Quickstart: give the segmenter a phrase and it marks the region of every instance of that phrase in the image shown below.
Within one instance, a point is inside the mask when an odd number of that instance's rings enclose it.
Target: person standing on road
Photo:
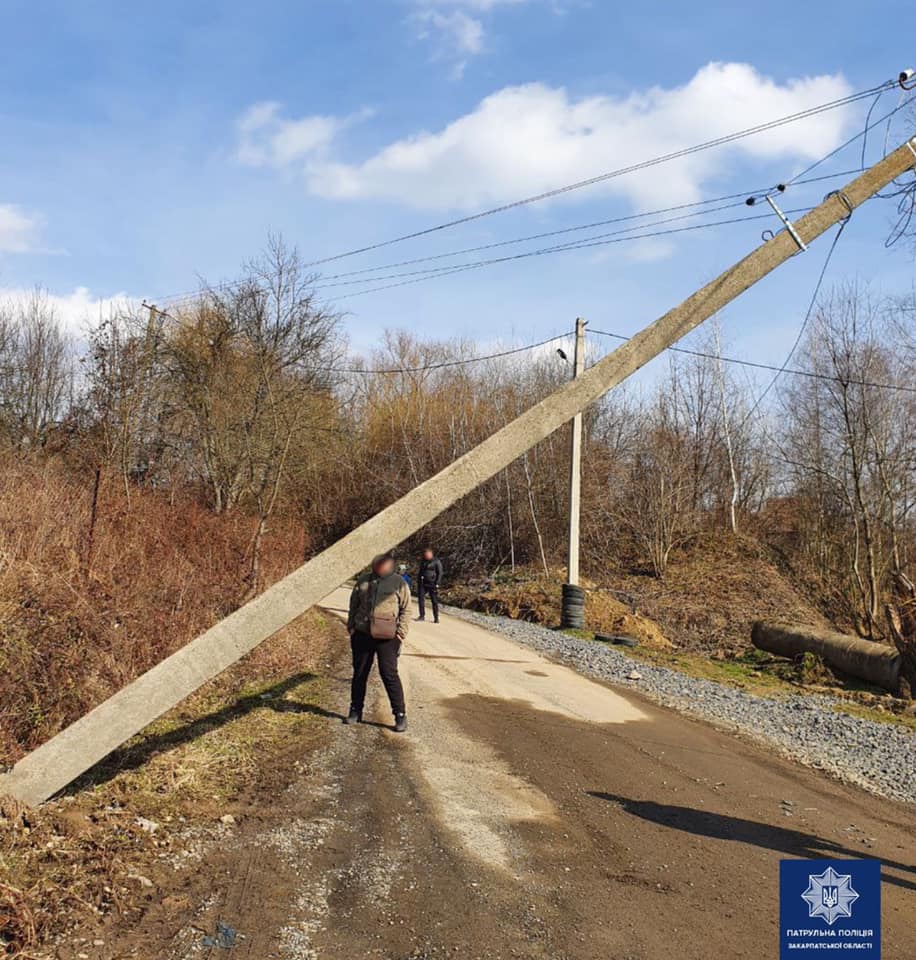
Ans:
[[[353,661],[353,673],[349,713],[344,722],[350,724],[361,722],[368,679],[375,657],[394,715],[396,732],[405,732],[407,728],[406,709],[403,689],[398,670],[398,659],[402,643],[407,638],[410,607],[410,592],[404,580],[395,570],[395,561],[391,554],[383,554],[373,560],[371,572],[358,579],[350,597],[348,623]]]
[[[428,547],[424,549],[419,568],[418,581],[418,591],[419,621],[425,621],[425,601],[427,593],[431,601],[434,622],[439,624],[438,592],[443,576],[443,566],[441,560],[436,557],[432,548]]]

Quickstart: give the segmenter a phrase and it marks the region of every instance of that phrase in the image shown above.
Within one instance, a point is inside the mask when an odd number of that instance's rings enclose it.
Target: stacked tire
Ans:
[[[562,629],[583,629],[585,622],[584,612],[585,600],[585,592],[581,587],[571,584],[563,584],[562,589],[561,625]]]

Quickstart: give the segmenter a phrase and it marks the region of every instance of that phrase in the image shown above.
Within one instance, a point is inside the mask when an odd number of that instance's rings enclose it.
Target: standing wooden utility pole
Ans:
[[[868,169],[786,229],[758,247],[690,297],[635,335],[632,339],[500,429],[489,438],[186,645],[17,763],[11,772],[0,776],[0,791],[31,805],[45,800],[172,707],[320,601],[378,553],[400,543],[508,465],[794,255],[916,164],[916,137]]]

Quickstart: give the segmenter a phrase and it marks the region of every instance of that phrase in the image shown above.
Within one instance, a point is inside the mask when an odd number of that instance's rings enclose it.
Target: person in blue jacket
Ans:
[[[407,585],[409,589],[412,593],[413,585],[412,579],[409,573],[407,565],[403,563],[399,565],[399,572],[402,578]]]

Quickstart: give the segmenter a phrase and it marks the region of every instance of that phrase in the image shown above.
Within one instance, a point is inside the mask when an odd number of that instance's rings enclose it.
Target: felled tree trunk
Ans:
[[[898,602],[886,606],[885,610],[891,635],[900,657],[899,695],[913,699],[916,692],[916,588],[913,583],[905,574],[899,572],[894,575],[894,587]]]
[[[901,656],[890,644],[871,642],[855,637],[805,626],[757,622],[753,625],[752,640],[755,647],[790,659],[807,652],[818,655],[833,668],[893,693],[898,694]]]

